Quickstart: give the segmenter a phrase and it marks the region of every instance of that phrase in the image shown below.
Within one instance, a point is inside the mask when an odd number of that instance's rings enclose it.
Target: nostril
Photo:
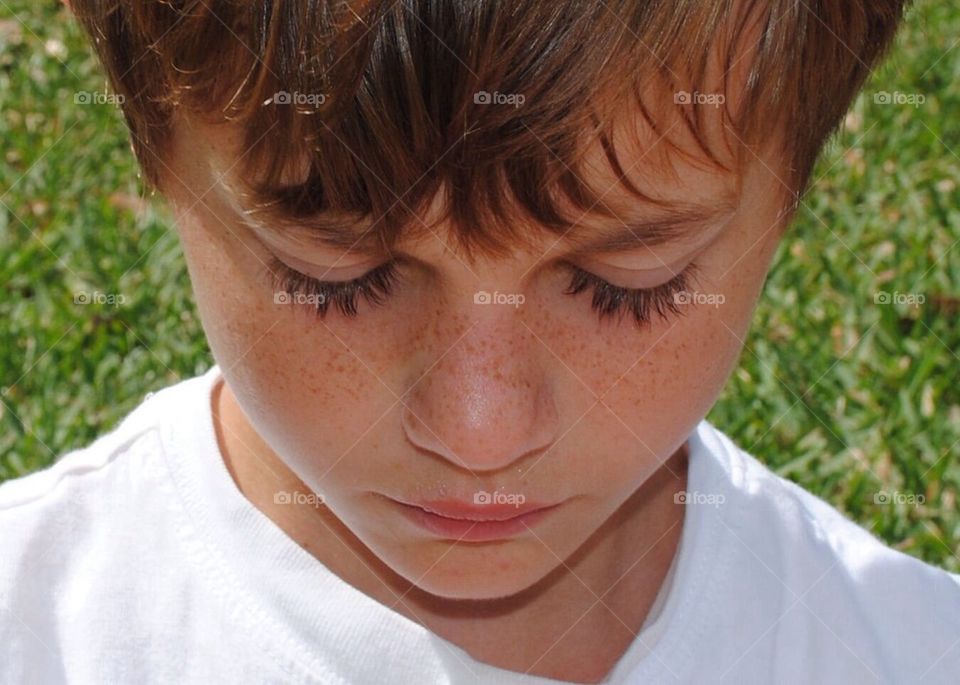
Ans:
[[[425,373],[417,375],[405,399],[402,411],[402,429],[414,447],[434,453],[454,464],[473,471],[503,468],[533,451],[541,450],[558,438],[558,416],[552,379],[538,355],[541,349],[537,344],[524,345],[515,335],[504,338],[502,326],[492,325],[474,330],[472,335],[450,349]]]
[[[501,404],[491,411],[477,413],[475,404],[468,402],[453,404],[447,403],[442,413],[432,411],[421,402],[419,408],[406,403],[402,412],[402,428],[408,440],[417,448],[434,454],[459,467],[471,471],[500,469],[522,459],[531,453],[545,450],[558,436],[556,413],[534,400],[525,403],[522,407]]]

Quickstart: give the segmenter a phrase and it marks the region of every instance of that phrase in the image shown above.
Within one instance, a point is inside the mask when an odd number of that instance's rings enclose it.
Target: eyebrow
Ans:
[[[659,213],[625,218],[621,213],[619,225],[606,228],[576,226],[561,235],[561,239],[569,243],[571,253],[576,255],[633,250],[693,242],[711,228],[727,221],[736,213],[738,206],[735,195],[727,195],[710,205],[683,203],[659,209]],[[256,231],[283,240],[290,240],[318,248],[335,249],[379,256],[383,251],[373,224],[367,217],[323,214],[302,218],[294,217],[281,209],[268,207],[258,210],[247,210],[235,202],[231,203],[243,222]]]

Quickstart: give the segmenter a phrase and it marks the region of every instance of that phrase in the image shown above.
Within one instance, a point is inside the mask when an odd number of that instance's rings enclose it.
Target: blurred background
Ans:
[[[960,208],[960,5],[936,0],[916,2],[890,60],[871,80],[817,168],[813,186],[777,256],[739,366],[708,418],[758,459],[835,506],[898,549],[958,573],[960,567]],[[150,392],[205,371],[212,363],[193,304],[184,263],[167,211],[157,199],[144,196],[119,109],[105,90],[105,79],[76,23],[56,0],[0,0],[0,481],[31,473],[109,430]]]

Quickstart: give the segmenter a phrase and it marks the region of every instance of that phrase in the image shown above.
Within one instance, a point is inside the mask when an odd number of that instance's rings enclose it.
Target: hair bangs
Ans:
[[[890,42],[904,3],[896,0],[846,3],[775,1],[612,0],[601,4],[566,0],[522,0],[506,5],[475,0],[401,0],[397,2],[186,0],[115,2],[75,0],[75,10],[92,35],[115,88],[126,96],[124,110],[148,183],[160,186],[162,158],[175,110],[242,128],[244,143],[236,162],[253,210],[305,219],[320,215],[369,217],[385,247],[414,232],[433,230],[421,217],[441,192],[444,212],[464,250],[503,254],[530,238],[530,222],[558,234],[569,230],[584,213],[610,215],[600,191],[585,182],[584,151],[597,143],[622,187],[640,201],[658,202],[626,176],[634,162],[620,160],[614,126],[628,104],[672,152],[684,153],[667,122],[677,115],[705,161],[730,172],[750,148],[782,130],[793,183],[799,192],[826,137],[835,128],[873,63]],[[705,92],[724,97],[722,108],[705,107],[689,100]]]

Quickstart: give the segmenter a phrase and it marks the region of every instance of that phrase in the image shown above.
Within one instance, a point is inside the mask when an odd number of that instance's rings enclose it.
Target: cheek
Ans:
[[[249,271],[259,263],[236,237],[209,238],[223,233],[216,224],[205,226],[186,219],[181,234],[201,317],[214,355],[252,425],[304,481],[362,481],[378,461],[369,457],[397,447],[392,436],[401,436],[399,397],[405,392],[406,371],[430,364],[418,357],[435,335],[428,311],[407,320],[389,314],[354,319],[348,326],[318,320],[305,309],[276,306],[268,280]],[[621,326],[590,326],[596,319],[578,315],[571,321],[572,304],[557,310],[560,314],[532,313],[528,323],[550,350],[540,350],[564,427],[561,449],[571,470],[597,480],[596,487],[609,491],[611,482],[635,486],[638,474],[674,452],[714,402],[737,358],[763,276],[762,259],[749,259],[750,266],[724,276],[712,288],[727,298],[721,307],[697,305],[682,317],[672,317],[639,334],[626,319]],[[443,339],[459,340],[453,323]],[[376,436],[391,438],[379,446]],[[734,263],[734,258],[722,258],[719,263]]]
[[[766,254],[749,265],[703,284],[703,295],[723,295],[722,302],[690,306],[682,316],[658,320],[648,329],[638,332],[625,320],[621,327],[592,330],[581,335],[579,343],[571,337],[562,358],[579,382],[567,391],[583,393],[586,385],[591,405],[597,395],[603,400],[583,419],[578,439],[581,449],[571,452],[584,454],[583,471],[594,469],[586,456],[600,452],[608,456],[603,468],[604,482],[626,483],[631,489],[642,475],[674,452],[711,408],[737,363],[765,273]],[[720,262],[734,262],[722,257]]]
[[[569,396],[583,395],[589,410],[567,406],[567,425],[577,421],[573,429],[564,436],[560,452],[569,460],[566,465],[588,490],[611,493],[610,502],[617,503],[631,492],[665,460],[679,448],[711,406],[719,393],[737,356],[738,346],[727,344],[731,338],[718,320],[718,313],[701,311],[677,319],[672,318],[657,324],[646,332],[634,332],[626,324],[610,331],[602,345],[592,344],[586,357],[574,356],[567,358],[566,365],[576,376],[563,392]],[[595,363],[586,363],[583,359],[595,359]]]
[[[739,354],[740,344],[727,330],[728,323],[719,309],[701,307],[695,312],[690,312],[640,358],[632,360],[616,378],[607,398],[610,409],[656,452],[661,455],[676,449],[697,423],[709,410],[721,390]]]
[[[369,446],[363,441],[371,439],[390,420],[397,393],[380,380],[382,370],[391,366],[387,350],[359,349],[358,342],[383,339],[357,319],[348,339],[341,329],[322,324],[307,308],[276,306],[268,279],[253,276],[245,267],[258,263],[239,241],[219,242],[206,237],[217,234],[212,227],[200,228],[185,222],[181,224],[181,236],[200,315],[213,354],[251,424],[302,478],[307,468],[324,472],[334,464],[347,462],[352,451],[362,452]]]
[[[669,425],[681,417],[693,427],[698,419],[709,411],[738,361],[766,271],[764,259],[754,259],[737,270],[729,269],[721,276],[704,283],[699,295],[706,296],[701,304],[691,306],[681,318],[660,337],[658,341],[639,358],[617,385],[617,397],[625,406],[632,402],[634,412],[642,409],[642,415],[659,425]]]
[[[377,453],[376,436],[397,433],[398,397],[373,370],[371,364],[381,368],[391,364],[389,360],[374,360],[332,330],[316,322],[308,311],[280,311],[266,336],[261,329],[246,329],[241,344],[249,347],[249,351],[223,372],[253,425],[272,447],[303,480],[314,483],[361,479],[373,460],[364,457]],[[235,351],[239,339],[222,341]],[[373,330],[365,334],[376,338]]]

